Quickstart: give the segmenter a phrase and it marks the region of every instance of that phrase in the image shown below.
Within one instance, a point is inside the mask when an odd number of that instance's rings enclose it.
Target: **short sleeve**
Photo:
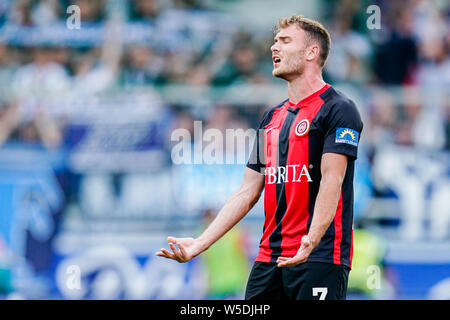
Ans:
[[[359,112],[353,102],[349,100],[340,100],[333,104],[324,121],[325,137],[323,153],[337,153],[347,155],[351,160],[355,160],[357,156],[358,147],[361,136],[363,125]]]
[[[264,149],[264,130],[266,126],[270,121],[273,114],[273,109],[269,109],[264,113],[261,121],[258,127],[253,145],[252,151],[250,155],[249,159],[247,163],[247,167],[256,171],[262,174],[262,170],[265,168]]]

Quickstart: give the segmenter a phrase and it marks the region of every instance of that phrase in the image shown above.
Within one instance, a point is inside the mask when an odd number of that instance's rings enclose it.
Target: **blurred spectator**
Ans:
[[[121,37],[116,36],[122,31],[122,21],[120,15],[114,15],[106,24],[106,33],[105,40],[100,48],[94,48],[74,56],[72,87],[71,89],[72,97],[79,97],[77,96],[89,97],[105,90],[111,86],[115,82],[119,75],[120,69],[120,63],[123,49]]]
[[[395,129],[397,121],[397,109],[395,100],[391,92],[380,88],[373,91],[369,100],[370,123],[368,124],[371,134],[366,137],[367,141],[376,147],[383,143],[387,144],[394,143],[396,134]]]
[[[14,130],[17,125],[18,121],[18,116],[17,109],[15,105],[10,105],[6,103],[2,102],[0,106],[0,147],[9,139],[11,134]]]
[[[246,243],[248,235],[242,227],[236,226],[222,238],[213,245],[202,255],[208,275],[208,298],[213,299],[242,299],[246,281],[250,270],[249,258],[247,253],[248,251],[248,246]],[[213,210],[205,210],[204,215],[204,225],[207,226],[212,222],[216,214]]]
[[[71,59],[70,55],[72,51],[68,48],[63,46],[57,46],[53,47],[53,53],[52,51],[53,56],[52,60],[56,63],[62,66],[70,73],[69,69],[70,59]]]
[[[31,4],[32,0],[19,0],[15,2],[14,3],[11,9],[10,17],[9,21],[15,24],[27,26],[28,25],[32,25],[33,23],[32,19]]]
[[[429,88],[450,88],[450,31],[446,34],[442,34],[438,37],[431,37],[423,40],[420,44],[421,62],[418,69],[418,81],[420,84]]]
[[[105,19],[105,15],[104,8],[106,8],[106,2],[103,0],[77,0],[73,3],[80,7],[80,17],[82,22],[98,22]]]
[[[0,1],[0,26],[2,25],[8,20],[10,11],[11,3],[11,2],[7,0],[2,0],[4,1]]]
[[[180,83],[184,82],[193,62],[194,58],[190,52],[186,51],[187,52],[165,52],[164,56],[165,58],[165,66],[159,80],[160,84]]]
[[[0,146],[7,140],[17,124],[17,109],[15,105],[10,104],[11,98],[11,82],[18,65],[18,61],[15,61],[11,48],[3,44],[0,44],[0,119]]]
[[[164,65],[164,59],[156,54],[150,47],[143,45],[132,45],[127,50],[125,56],[125,60],[121,75],[123,84],[127,86],[130,85],[146,85],[155,84],[158,80],[162,72]]]
[[[197,86],[207,86],[211,84],[211,80],[212,76],[208,68],[205,64],[199,63],[198,63],[190,69],[187,73],[186,80],[187,84]]]
[[[334,20],[334,24],[330,29],[332,41],[331,51],[326,65],[325,70],[331,81],[336,82],[347,81],[359,84],[366,83],[370,80],[369,59],[371,52],[371,47],[366,37],[359,33],[351,29],[351,18],[340,11],[336,11],[336,16]]]
[[[411,0],[406,3],[413,13],[413,32],[418,41],[421,42],[428,40],[438,40],[443,36],[448,35],[448,4],[444,1]],[[402,1],[398,1],[403,5]]]
[[[352,269],[349,276],[348,291],[349,298],[358,299],[364,298],[374,299],[378,298],[385,299],[390,299],[394,298],[394,289],[386,277],[385,264],[384,260],[387,250],[385,240],[368,231],[363,229],[356,229],[354,232],[354,243]]]
[[[205,7],[204,1],[200,0],[173,0],[173,6],[177,8],[186,10],[195,9],[204,9]]]
[[[33,50],[33,58],[32,62],[23,66],[19,67],[12,80],[12,90],[15,96],[15,104],[17,104],[17,112],[19,113],[18,136],[21,140],[34,143],[41,141],[46,147],[57,147],[61,142],[61,132],[58,124],[52,116],[47,104],[49,97],[57,96],[66,93],[70,85],[70,78],[63,66],[55,62],[52,48],[40,47],[35,47]]]
[[[11,80],[16,70],[19,65],[19,61],[17,61],[17,57],[13,54],[13,50],[5,44],[0,44],[0,84],[1,82],[0,91],[0,101],[4,102],[11,98],[11,90],[10,86],[11,84]]]
[[[39,1],[33,0],[19,0],[13,2],[10,13],[10,17],[9,21],[15,24],[26,26],[34,25],[39,26],[53,23],[61,19],[65,13],[62,6],[62,1],[58,0],[43,0]]]
[[[35,3],[32,13],[32,20],[35,25],[42,25],[54,23],[60,19],[65,10],[63,11],[61,6],[61,2],[58,0],[42,0]]]
[[[409,8],[402,6],[401,8],[397,8],[391,12],[391,16],[387,17],[388,21],[388,25],[383,27],[388,28],[389,35],[386,40],[382,43],[378,45],[375,51],[374,71],[377,78],[378,82],[388,85],[407,84],[412,82],[418,59],[417,44],[412,32],[413,26],[413,15]]]
[[[130,0],[130,20],[141,20],[154,21],[158,16],[161,10],[162,2],[158,0]]]
[[[56,148],[64,142],[71,160],[61,164],[69,173],[67,181],[60,181],[70,205],[77,208],[78,229],[88,232],[86,217],[95,215],[83,201],[94,201],[104,216],[96,216],[107,232],[109,223],[132,220],[147,234],[166,224],[171,225],[172,213],[184,215],[183,223],[197,225],[204,219],[212,219],[216,212],[202,209],[222,202],[241,180],[243,162],[232,139],[208,141],[195,151],[193,138],[204,139],[201,135],[194,135],[194,120],[204,120],[202,130],[214,129],[225,137],[226,130],[257,128],[263,112],[278,96],[280,79],[273,78],[270,53],[273,37],[271,30],[254,30],[226,9],[242,1],[184,0],[121,0],[116,2],[101,0],[0,0],[0,145],[13,140],[23,149],[30,143]],[[364,147],[355,166],[355,223],[363,222],[395,239],[449,241],[449,217],[445,206],[449,188],[447,152],[450,148],[450,108],[448,94],[450,79],[450,34],[448,30],[448,5],[443,1],[409,0],[375,1],[381,8],[381,30],[368,30],[366,25],[368,1],[339,0],[314,2],[332,36],[331,53],[325,69],[325,79],[337,87],[344,83],[361,98],[356,104],[366,116],[362,143]],[[204,257],[211,274],[210,298],[239,297],[246,275],[247,251],[241,242],[247,231],[235,229]],[[234,153],[237,165],[208,164],[165,167],[158,180],[139,171],[149,163],[157,173],[165,165],[174,145],[161,129],[171,125],[176,129],[185,129],[191,139],[182,139],[190,156],[217,147]],[[371,233],[355,229],[354,287],[374,297],[367,289],[367,266],[378,266],[383,274],[384,244]],[[65,29],[64,23],[44,27],[67,18],[65,10],[72,3],[81,8],[82,28],[76,31]],[[84,170],[107,177],[113,176],[108,170],[117,170],[116,177],[123,175],[124,179],[105,179],[97,190],[98,180],[91,180],[92,193],[85,187],[89,177]],[[0,292],[8,287],[8,272],[3,264],[0,245]],[[182,199],[171,206],[161,207],[158,203],[171,195],[170,190]],[[110,219],[115,203],[108,200],[122,197],[116,218]],[[395,221],[399,227],[393,235],[385,226],[385,221]],[[118,237],[125,227],[119,222],[112,233]],[[112,197],[102,194],[102,187],[113,190]],[[153,123],[164,112],[163,126]],[[176,296],[176,289],[164,285],[164,289]],[[104,150],[111,151],[112,157],[98,156]],[[433,159],[418,158],[422,150]],[[168,179],[170,173],[177,177],[176,183]],[[175,108],[177,112],[173,123],[170,115]],[[41,38],[39,33],[45,29],[49,34]],[[144,291],[143,280],[135,285]],[[253,92],[269,91],[261,97]],[[148,215],[156,219],[144,224]],[[78,195],[79,180],[84,190]],[[221,264],[225,255],[232,258]],[[128,16],[129,24],[121,19]]]
[[[223,132],[225,132],[225,130],[229,128],[229,125],[233,118],[233,110],[230,106],[224,105],[219,105],[212,109],[210,114],[208,118],[208,121],[207,128],[212,128],[217,129]]]
[[[18,99],[24,102],[21,105],[29,111],[28,116],[32,115],[35,108],[37,108],[37,101],[48,95],[64,92],[69,86],[70,79],[65,67],[54,61],[54,49],[51,47],[35,47],[31,49],[33,53],[31,62],[19,67],[12,80],[13,91]]]
[[[240,83],[253,83],[258,82],[257,71],[258,62],[256,53],[250,45],[244,45],[244,44],[233,49],[230,59],[217,73],[214,77],[213,82],[214,85],[221,85],[225,86]]]

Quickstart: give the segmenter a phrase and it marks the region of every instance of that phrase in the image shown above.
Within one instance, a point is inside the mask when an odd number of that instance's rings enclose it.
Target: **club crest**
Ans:
[[[296,125],[295,129],[295,133],[297,136],[301,136],[305,135],[308,131],[310,126],[309,122],[307,119],[303,119]]]

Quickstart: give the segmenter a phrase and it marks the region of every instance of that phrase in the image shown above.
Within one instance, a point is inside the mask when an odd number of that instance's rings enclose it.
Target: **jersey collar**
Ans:
[[[301,107],[299,106],[304,106],[306,105],[316,97],[321,94],[325,92],[327,89],[331,87],[331,85],[329,84],[325,84],[322,88],[308,96],[303,99],[296,104],[295,104],[288,100],[285,105],[289,108],[294,109]]]

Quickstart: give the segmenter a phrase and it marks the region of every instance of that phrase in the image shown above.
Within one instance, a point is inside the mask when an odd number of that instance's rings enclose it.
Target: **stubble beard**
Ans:
[[[305,64],[300,56],[298,58],[294,60],[282,67],[274,68],[272,72],[272,76],[288,81],[292,79],[300,76],[304,73],[305,65]]]

